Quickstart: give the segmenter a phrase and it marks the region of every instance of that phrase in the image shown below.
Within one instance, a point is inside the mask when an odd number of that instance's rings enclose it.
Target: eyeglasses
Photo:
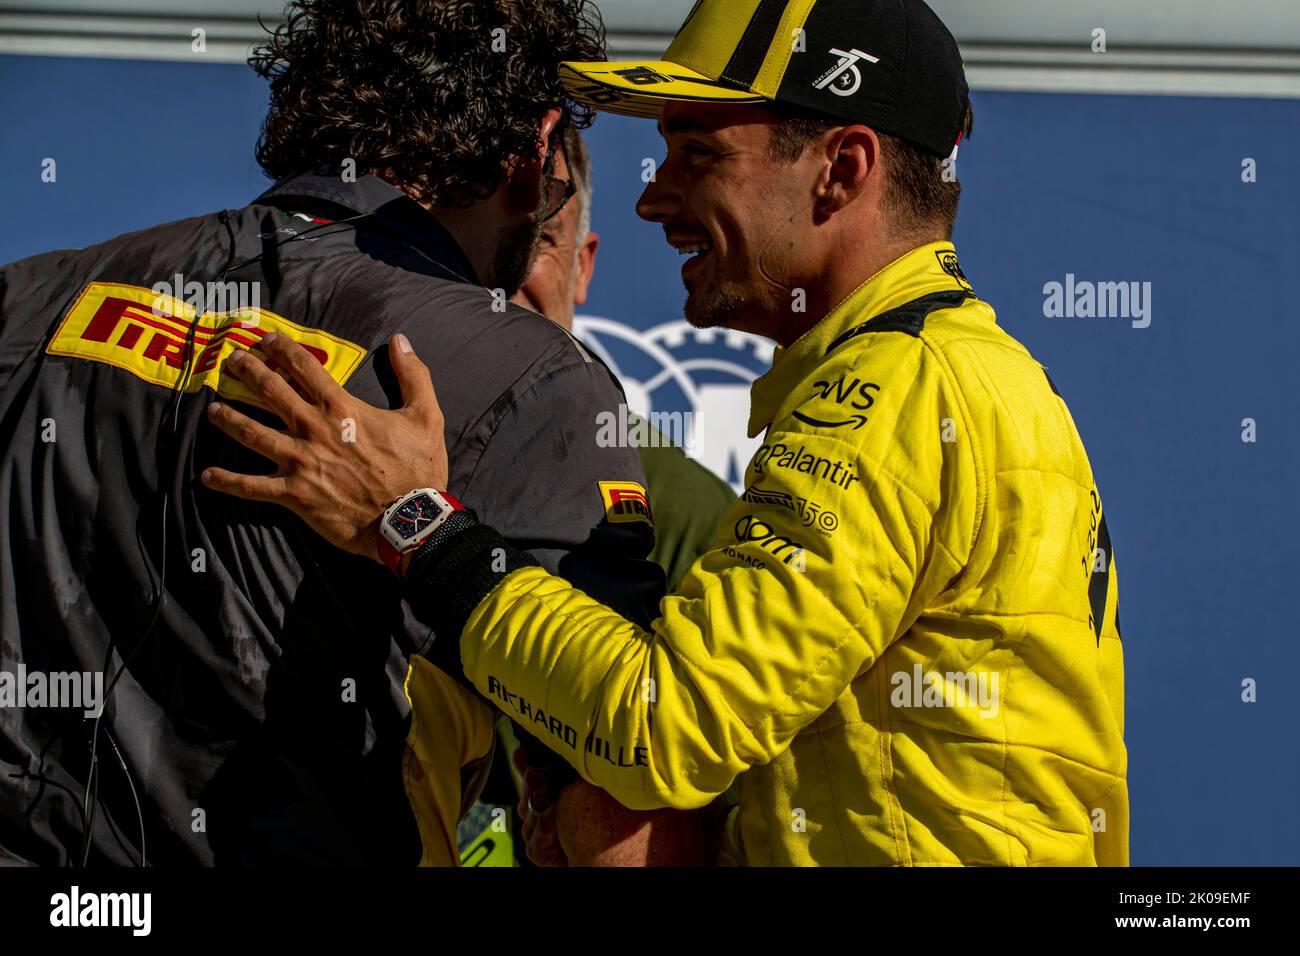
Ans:
[[[547,179],[546,213],[539,220],[544,223],[549,221],[560,213],[576,191],[576,186],[572,178],[563,180],[548,174]]]

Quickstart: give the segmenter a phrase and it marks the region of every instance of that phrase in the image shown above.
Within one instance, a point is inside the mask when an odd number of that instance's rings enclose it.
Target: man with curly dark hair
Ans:
[[[563,100],[568,107],[548,136],[548,174],[558,139],[569,121],[585,127],[591,120],[586,108],[566,99],[553,67],[563,50],[595,59],[604,58],[599,16],[587,0],[491,0],[431,2],[357,3],[352,0],[304,0],[291,5],[287,19],[249,61],[271,85],[271,107],[257,151],[258,162],[272,179],[282,182],[318,169],[337,179],[342,168],[374,173],[435,213],[470,258],[484,284],[513,294],[529,271],[542,224],[539,216],[521,216],[512,204],[531,211],[526,184],[514,179],[520,162],[537,155],[539,122]]]
[[[212,465],[267,472],[267,465],[202,421],[209,408],[252,399],[223,369],[283,336],[305,345],[335,381],[373,405],[401,404],[392,358],[414,347],[430,357],[445,412],[426,426],[447,435],[459,467],[449,484],[538,560],[634,619],[646,621],[663,593],[663,574],[644,558],[654,538],[636,448],[600,448],[592,439],[598,414],[624,401],[609,371],[548,320],[506,302],[529,271],[541,225],[572,193],[554,173],[554,150],[568,125],[588,122],[556,78],[560,61],[602,57],[600,20],[587,0],[298,0],[250,62],[270,82],[271,106],[256,155],[276,185],[244,208],[167,224],[80,250],[46,254],[0,268],[0,506],[12,518],[0,526],[0,666],[102,674],[107,701],[101,716],[30,708],[0,725],[0,860],[39,863],[455,863],[455,820],[472,800],[491,753],[493,709],[419,656],[438,636],[403,603],[396,576],[361,557],[337,552],[286,511],[230,501],[202,488],[196,476]],[[447,499],[436,493],[403,504],[388,524],[393,565],[425,544]],[[365,422],[340,416],[339,437],[364,449],[375,439]],[[522,702],[518,722],[565,731],[535,702]],[[406,690],[418,690],[439,709],[413,724]],[[53,421],[58,442],[41,440]]]

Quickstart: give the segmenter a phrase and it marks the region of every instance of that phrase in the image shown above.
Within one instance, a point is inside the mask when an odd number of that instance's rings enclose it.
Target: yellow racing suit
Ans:
[[[713,550],[697,560],[650,630],[639,628],[554,575],[530,566],[499,576],[469,604],[459,648],[466,676],[482,694],[629,808],[702,807],[741,777],[740,834],[750,864],[1127,864],[1128,826],[1122,660],[1114,563],[1096,483],[1072,417],[1040,364],[996,324],[993,308],[973,295],[949,242],[914,249],[873,276],[787,349],[753,386],[750,435],[765,435],[746,472],[747,489],[727,516]]]

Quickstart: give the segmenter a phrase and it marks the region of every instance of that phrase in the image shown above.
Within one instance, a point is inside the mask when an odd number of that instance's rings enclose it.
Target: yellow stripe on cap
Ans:
[[[724,3],[706,1],[695,8],[666,51],[663,59],[679,64],[712,79],[719,78],[739,45],[753,16],[759,7],[761,0],[730,0]]]
[[[816,0],[789,0],[775,36],[752,87],[754,91],[770,99],[775,98],[793,53],[797,36],[804,27]]]

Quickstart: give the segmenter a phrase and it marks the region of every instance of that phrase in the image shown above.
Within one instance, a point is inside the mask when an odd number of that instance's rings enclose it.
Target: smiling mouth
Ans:
[[[679,255],[690,257],[682,264],[681,274],[684,280],[701,267],[702,263],[711,256],[714,248],[712,243],[707,241],[693,241],[673,244]]]
[[[682,279],[689,283],[696,272],[703,268],[703,263],[709,260],[714,249],[711,244],[680,246],[678,250],[681,255],[690,256],[682,263],[681,272]]]

